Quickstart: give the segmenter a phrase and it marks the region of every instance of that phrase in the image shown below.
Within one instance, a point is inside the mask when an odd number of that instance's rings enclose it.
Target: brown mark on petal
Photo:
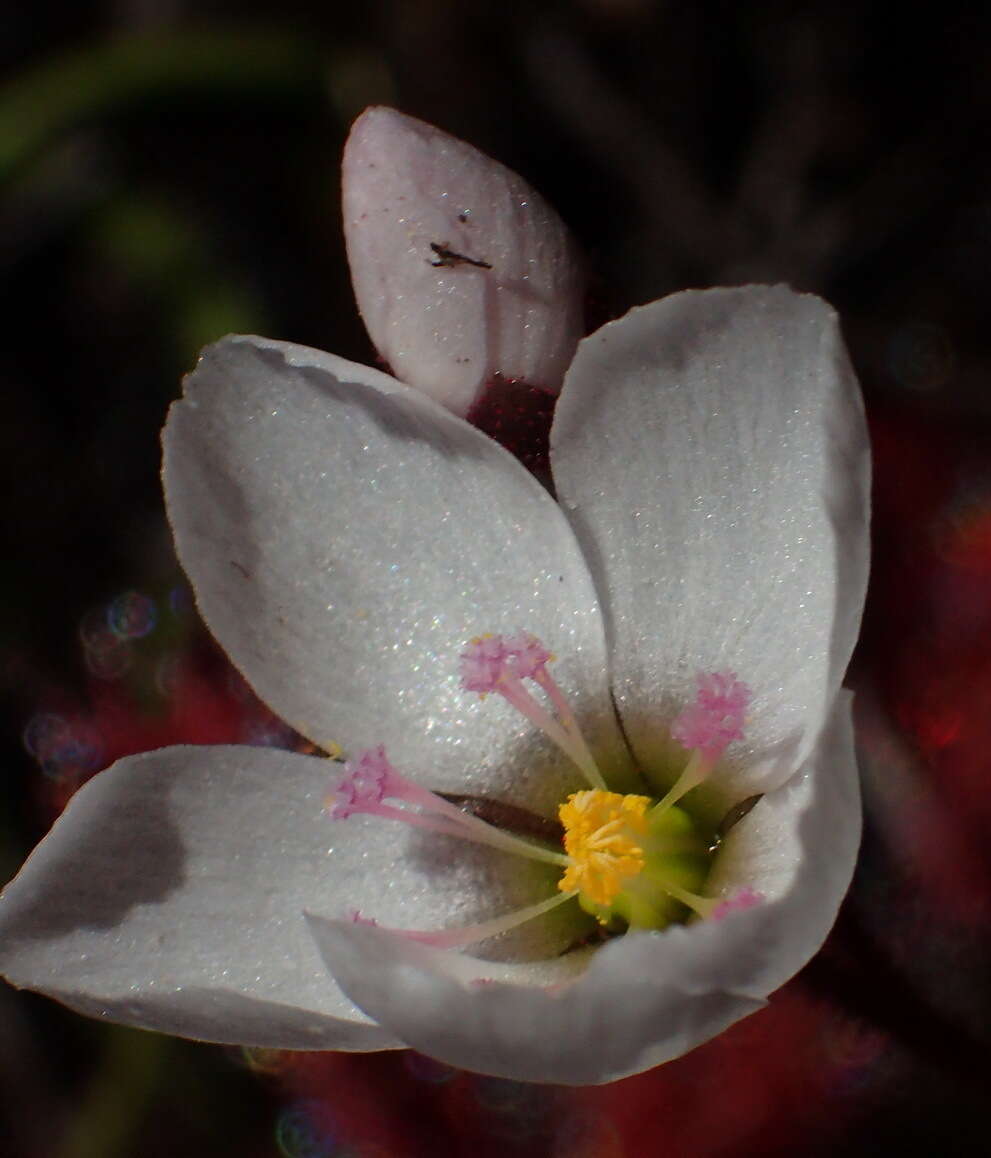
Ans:
[[[520,836],[529,837],[555,845],[563,844],[564,828],[555,820],[539,816],[521,807],[477,796],[438,793],[442,798],[491,825]]]
[[[709,851],[714,851],[728,834],[753,808],[762,799],[763,793],[758,793],[744,799],[731,807],[727,812],[717,827],[714,842]]]

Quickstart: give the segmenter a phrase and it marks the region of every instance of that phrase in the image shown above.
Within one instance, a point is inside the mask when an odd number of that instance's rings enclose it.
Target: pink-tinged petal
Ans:
[[[427,124],[388,108],[369,108],[353,125],[343,159],[343,206],[345,234],[356,299],[372,341],[394,374],[463,416],[497,375],[557,392],[582,331],[583,280],[577,253],[560,218],[524,180],[471,146]]]
[[[421,393],[379,373],[306,348],[251,338],[231,338],[207,349],[171,412],[164,436],[166,500],[179,554],[209,628],[264,701],[300,732],[325,749],[338,742],[348,755],[383,743],[403,774],[436,790],[493,795],[552,816],[560,799],[581,782],[568,759],[502,700],[481,700],[459,686],[459,654],[474,635],[531,629],[561,656],[555,674],[581,715],[592,749],[622,750],[609,698],[603,630],[595,592],[572,530],[544,489],[503,449]]]
[[[731,897],[746,887],[761,895],[762,901],[733,919],[755,923],[754,950],[761,958],[754,972],[766,993],[780,986],[802,967],[819,948],[831,928],[853,874],[861,836],[861,803],[851,715],[852,695],[841,690],[812,753],[799,770],[782,786],[766,795],[728,833],[717,856],[706,888],[711,894]]]
[[[691,951],[701,933],[677,928],[664,940],[662,935],[634,934],[611,942],[591,955],[589,968],[577,981],[567,978],[568,956],[526,972],[416,943],[379,929],[309,916],[310,929],[333,975],[356,1002],[377,1014],[412,1047],[449,1065],[516,1080],[579,1085],[605,1082],[650,1067],[687,1051],[763,1005],[763,1000],[723,989],[721,966]]]
[[[745,911],[765,901],[763,894],[746,885],[737,889],[716,905],[711,914],[711,919],[721,920],[733,913]]]
[[[558,492],[586,550],[605,606],[615,690],[626,732],[643,766],[660,786],[672,783],[684,762],[684,750],[667,739],[674,719],[696,698],[696,674],[732,670],[754,693],[744,721],[745,740],[732,744],[711,782],[721,804],[781,783],[811,749],[842,678],[857,633],[867,575],[869,463],[861,400],[833,311],[821,301],[777,286],[676,293],[604,327],[581,343],[558,404],[552,435],[552,461]]]
[[[616,938],[591,954],[584,952],[529,966],[499,965],[413,943],[378,929],[310,917],[310,927],[330,971],[355,1003],[415,1049],[449,1064],[513,1079],[572,1084],[596,1084],[644,1070],[686,1052],[754,1010],[813,955],[827,935],[850,880],[859,836],[859,803],[848,695],[841,696],[810,760],[789,782],[765,797],[728,835],[712,884],[727,898],[746,886],[763,895],[761,903],[713,920]],[[585,969],[570,981],[563,970],[570,964]]]
[[[303,922],[305,908],[342,915],[354,910],[386,924],[427,928],[480,922],[552,892],[557,872],[502,853],[360,817],[334,824],[323,810],[331,762],[272,749],[218,746],[169,748],[121,761],[83,787],[0,899],[0,970],[14,984],[43,992],[84,1013],[193,1038],[285,1048],[375,1050],[400,1044],[352,1006],[328,977]],[[522,956],[559,953],[577,936],[572,915],[559,913],[506,936],[492,951]]]

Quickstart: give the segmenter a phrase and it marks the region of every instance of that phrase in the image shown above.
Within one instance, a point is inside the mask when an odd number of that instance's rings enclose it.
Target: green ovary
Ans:
[[[674,923],[684,922],[693,913],[690,908],[667,891],[667,887],[693,894],[700,894],[712,862],[711,839],[684,809],[672,805],[659,814],[646,813],[647,831],[641,845],[644,861],[640,874],[626,880],[609,905],[596,904],[580,892],[578,899],[583,910],[595,917],[610,931],[638,930],[660,930]]]

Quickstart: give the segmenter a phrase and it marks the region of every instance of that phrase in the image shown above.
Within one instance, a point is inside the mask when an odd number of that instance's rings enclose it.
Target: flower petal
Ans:
[[[662,953],[661,937],[646,934],[623,938],[598,950],[587,972],[576,982],[545,988],[523,983],[506,967],[498,971],[487,963],[403,941],[377,929],[310,917],[310,927],[330,969],[344,989],[367,1009],[373,1008],[408,1045],[449,1065],[516,1080],[580,1085],[604,1083],[670,1059],[705,1041],[763,1004],[762,1000],[722,990],[720,978],[700,962],[686,992],[684,954]],[[563,964],[547,971],[553,978],[567,977]],[[673,935],[684,947],[684,930]]]
[[[676,293],[604,327],[581,344],[559,402],[551,437],[554,477],[598,583],[606,615],[616,696],[627,735],[643,765],[663,783],[671,780],[685,754],[666,739],[669,722],[694,696],[696,673],[732,669],[754,692],[745,742],[730,749],[744,769],[733,776],[735,796],[781,783],[809,752],[841,680],[858,630],[868,566],[868,446],[860,396],[832,310],[818,299],[777,286]]]
[[[354,908],[389,925],[420,927],[467,924],[534,901],[554,889],[553,871],[458,841],[424,835],[390,822],[363,818],[333,823],[323,810],[328,785],[338,770],[328,761],[265,748],[179,746],[123,760],[85,785],[0,899],[0,968],[15,985],[36,989],[90,1014],[196,1038],[291,1048],[382,1049],[399,1044],[352,1006],[327,976],[302,920],[305,907],[341,915]],[[564,922],[531,922],[525,939],[512,942],[515,953],[560,953],[577,934]]]
[[[573,768],[507,705],[493,696],[484,702],[460,689],[458,655],[470,637],[485,632],[532,631],[561,657],[554,674],[568,693],[575,696],[594,743],[621,746],[608,693],[602,624],[592,583],[569,525],[549,496],[506,451],[426,397],[382,374],[320,352],[260,339],[230,338],[208,349],[186,384],[186,398],[173,407],[164,436],[166,498],[178,549],[209,627],[262,698],[297,730],[325,748],[341,742],[350,751],[383,743],[400,771],[440,790],[493,794],[550,814],[577,778]]]
[[[497,374],[557,392],[582,330],[583,281],[577,256],[564,224],[546,202],[520,177],[469,145],[429,125],[388,108],[370,108],[354,123],[343,159],[343,204],[345,235],[356,299],[372,340],[397,377],[421,389],[462,416]],[[465,260],[484,261],[490,269]]]
[[[807,766],[742,820],[719,865],[722,884],[753,884],[766,891],[767,902],[721,919],[617,938],[593,953],[587,971],[569,984],[565,972],[571,955],[530,966],[502,966],[399,941],[380,931],[310,918],[310,926],[330,971],[353,1001],[408,1044],[449,1064],[515,1079],[572,1084],[600,1083],[635,1073],[682,1054],[761,1006],[764,997],[809,959],[826,937],[850,878],[859,834],[859,812],[848,697],[842,696]]]
[[[795,974],[818,950],[832,926],[852,878],[861,836],[861,805],[852,720],[852,694],[841,689],[815,748],[802,767],[782,786],[764,796],[728,834],[721,847],[707,884],[707,892],[716,894],[749,885],[767,899],[747,914],[756,922],[752,947],[759,956],[751,968],[751,983],[758,991],[771,992]]]
[[[376,1049],[396,1044],[330,986],[301,924],[301,909],[324,901],[328,891],[349,893],[364,874],[362,850],[342,843],[321,810],[328,778],[328,762],[265,748],[174,747],[122,760],[84,786],[0,898],[0,968],[12,983],[44,992],[85,1013],[197,1038],[295,1048]]]

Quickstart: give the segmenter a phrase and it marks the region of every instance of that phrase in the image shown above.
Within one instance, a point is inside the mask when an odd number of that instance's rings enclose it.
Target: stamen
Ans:
[[[459,928],[431,931],[406,930],[391,928],[385,930],[414,941],[439,948],[449,949],[464,948],[499,935],[550,911],[576,896],[577,890],[567,893],[554,895],[545,900],[484,922]]]
[[[560,688],[546,670],[546,664],[553,656],[536,637],[526,632],[515,636],[487,635],[474,638],[460,657],[462,689],[482,695],[497,693],[528,719],[573,760],[593,787],[605,791],[606,785]],[[545,690],[557,714],[557,719],[539,704],[523,684],[523,679],[531,679]]]
[[[559,866],[567,866],[570,862],[564,854],[540,846],[501,830],[465,812],[400,774],[388,760],[383,745],[365,750],[345,764],[344,775],[331,791],[327,803],[332,819],[342,819],[361,813],[395,820],[440,834],[487,845],[507,852]],[[423,809],[400,808],[384,803],[389,798]]]
[[[652,811],[656,814],[662,813],[708,777],[729,744],[744,737],[743,727],[745,711],[752,697],[749,687],[737,679],[734,672],[700,673],[696,676],[697,687],[696,700],[679,714],[671,725],[671,736],[686,749],[694,750],[688,764],[676,782]]]
[[[505,639],[502,635],[488,634],[472,638],[467,648],[460,655],[460,665],[461,685],[464,690],[475,692],[482,696],[496,691],[500,680],[504,674],[509,654]]]
[[[404,787],[403,780],[389,762],[383,744],[375,748],[364,750],[345,764],[344,775],[335,787],[327,801],[332,819],[344,819],[353,814],[367,811],[369,805],[379,805],[386,797],[395,797]]]
[[[453,836],[463,839],[467,839],[463,830],[444,818],[430,816],[408,809],[397,808],[384,803],[380,804],[370,803],[360,811],[364,814],[392,820],[396,820],[414,827],[422,828],[440,835]],[[332,815],[332,819],[338,819]]]
[[[581,759],[576,761],[588,777],[594,787],[604,791],[606,786],[600,774],[575,717],[561,689],[544,665],[533,674],[533,679],[547,694],[561,723],[570,739],[578,749]]]
[[[553,655],[536,636],[525,632],[521,632],[514,636],[504,638],[505,645],[511,657],[514,674],[521,679],[538,679],[541,673],[546,671],[546,664],[553,659]]]
[[[752,908],[764,900],[763,895],[746,886],[725,898],[707,898],[691,892],[671,881],[659,880],[654,881],[665,893],[686,905],[704,919],[720,920],[732,912]]]
[[[750,689],[731,672],[699,673],[696,678],[697,690],[696,701],[682,711],[671,726],[671,735],[686,749],[699,750],[708,755],[719,756],[732,741],[742,739],[745,711],[752,697]]]
[[[716,761],[708,758],[701,751],[696,751],[692,756],[688,764],[676,782],[661,800],[652,809],[653,814],[659,815],[675,804],[686,794],[705,780],[715,765]]]
[[[578,767],[593,786],[601,790],[606,790],[606,785],[583,739],[569,732],[543,708],[525,688],[521,681],[509,676],[502,682],[497,690],[508,702],[527,718],[562,750]]]

